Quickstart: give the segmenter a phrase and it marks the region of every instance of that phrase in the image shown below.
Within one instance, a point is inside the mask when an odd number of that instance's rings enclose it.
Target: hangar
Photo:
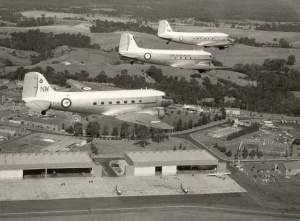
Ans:
[[[218,160],[205,150],[172,150],[170,151],[141,151],[125,152],[124,156],[124,160],[118,162],[121,168],[121,169],[126,176],[140,176],[163,175],[176,175],[177,173],[191,171],[195,172],[198,171],[206,172],[210,171],[226,172],[226,163],[219,163]]]
[[[4,154],[0,154],[0,179],[22,179],[28,177],[41,177],[54,176],[60,174],[76,175],[87,174],[93,174],[94,163],[90,157],[87,152],[59,152],[55,153],[26,153]]]

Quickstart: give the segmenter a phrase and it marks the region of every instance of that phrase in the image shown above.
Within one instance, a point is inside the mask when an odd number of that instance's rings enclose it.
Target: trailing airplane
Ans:
[[[155,64],[169,66],[184,69],[198,70],[201,73],[212,70],[219,69],[227,69],[227,67],[217,67],[212,64],[212,57],[211,53],[200,50],[167,50],[153,49],[139,48],[133,36],[129,33],[122,33],[120,40],[119,49],[119,53],[122,57],[121,59],[125,60],[129,60],[132,65],[136,61],[140,61]]]
[[[170,103],[171,99],[165,99],[165,93],[160,91],[150,89],[130,90],[98,91],[85,91],[83,88],[81,92],[58,92],[53,90],[43,75],[37,72],[30,72],[25,75],[22,99],[31,110],[39,112],[43,115],[50,109],[89,114],[100,114],[114,117],[120,120],[128,122],[142,125],[160,129],[173,129],[173,127],[159,120],[165,116],[165,111],[163,107],[164,102]]]
[[[212,174],[206,174],[209,176],[215,176],[222,179],[223,180],[225,180],[227,175],[232,173],[221,173],[217,172]]]
[[[170,41],[172,41],[180,43],[202,46],[206,48],[209,47],[216,47],[222,50],[229,47],[234,44],[234,40],[230,38],[227,34],[221,33],[203,33],[181,32],[177,32],[173,31],[169,24],[166,20],[162,20],[159,22],[158,33],[158,37],[159,37],[166,40],[168,45]]]

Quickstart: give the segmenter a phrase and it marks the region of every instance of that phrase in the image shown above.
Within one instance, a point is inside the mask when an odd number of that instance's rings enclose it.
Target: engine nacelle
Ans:
[[[156,117],[159,119],[161,119],[165,117],[165,109],[162,107],[155,107],[153,108],[145,109],[138,112],[139,113],[146,113]]]

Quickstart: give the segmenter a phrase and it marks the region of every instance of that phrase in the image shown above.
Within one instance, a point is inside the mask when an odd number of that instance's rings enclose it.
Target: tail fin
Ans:
[[[22,95],[22,99],[37,97],[41,97],[55,93],[55,92],[51,87],[43,75],[37,72],[30,72],[25,75],[25,76]]]
[[[129,51],[133,51],[139,49],[139,48],[133,36],[129,33],[123,33],[121,36],[119,46],[119,53]]]
[[[173,32],[173,31],[169,24],[166,20],[161,20],[159,23],[158,32],[158,36],[161,36],[166,34],[169,33]]]

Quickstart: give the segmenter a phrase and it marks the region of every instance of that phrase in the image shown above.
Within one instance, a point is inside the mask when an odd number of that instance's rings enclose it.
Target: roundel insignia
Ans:
[[[145,53],[144,56],[145,59],[147,60],[151,59],[151,54],[149,53]]]
[[[183,37],[181,35],[179,38],[180,41],[183,41]]]
[[[69,108],[70,107],[72,103],[70,99],[66,98],[64,98],[63,100],[62,98],[61,105],[63,108]]]
[[[43,83],[43,79],[40,79],[39,83]]]

